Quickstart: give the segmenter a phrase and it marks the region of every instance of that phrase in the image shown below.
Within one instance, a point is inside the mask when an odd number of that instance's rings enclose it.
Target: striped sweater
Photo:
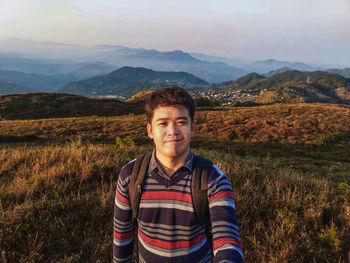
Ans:
[[[153,153],[145,180],[139,211],[138,225],[133,221],[131,208],[128,197],[128,186],[135,159],[121,169],[117,185],[114,208],[114,229],[113,252],[113,262],[131,262],[134,236],[138,236],[138,262],[179,262],[183,263],[190,262],[224,262],[243,262],[243,256],[241,248],[232,189],[228,178],[217,166],[213,165],[208,182],[208,197],[213,239],[213,243],[209,245],[202,225],[198,224],[192,203],[191,188],[192,164],[194,156],[191,151],[183,166],[170,177],[165,174],[157,164]],[[212,259],[212,249],[214,257]]]

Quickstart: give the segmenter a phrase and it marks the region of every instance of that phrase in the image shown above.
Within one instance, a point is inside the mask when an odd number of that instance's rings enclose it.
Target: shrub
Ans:
[[[135,144],[131,137],[129,136],[124,137],[126,138],[122,138],[118,136],[116,138],[116,145],[121,149],[122,149],[135,146]]]
[[[197,97],[199,98],[195,98],[195,102],[196,106],[201,107],[213,107],[220,106],[220,102],[218,100],[212,99],[205,97]]]

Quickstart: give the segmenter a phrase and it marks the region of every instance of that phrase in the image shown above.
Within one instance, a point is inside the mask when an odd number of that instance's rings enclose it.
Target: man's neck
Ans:
[[[169,176],[172,176],[175,172],[178,169],[184,165],[186,158],[188,155],[190,151],[190,149],[188,149],[188,151],[183,155],[176,158],[169,158],[165,156],[157,154],[157,150],[156,153],[156,159],[158,163],[166,174]]]

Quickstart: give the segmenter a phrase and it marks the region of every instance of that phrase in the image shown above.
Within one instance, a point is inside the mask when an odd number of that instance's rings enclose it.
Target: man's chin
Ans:
[[[171,152],[167,152],[166,155],[170,158],[177,158],[180,154],[179,153],[174,151],[169,151]]]
[[[172,149],[166,152],[166,153],[168,157],[172,158],[176,158],[180,157],[185,154],[186,154],[187,151],[184,149]]]

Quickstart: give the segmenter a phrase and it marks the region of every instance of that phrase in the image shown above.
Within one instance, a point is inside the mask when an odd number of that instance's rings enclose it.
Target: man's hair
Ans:
[[[145,108],[146,116],[149,123],[151,123],[154,111],[158,106],[168,106],[181,105],[187,108],[192,122],[193,122],[195,109],[195,104],[192,97],[187,91],[180,87],[176,86],[169,86],[165,88],[158,89],[151,93],[151,95],[147,97]]]

